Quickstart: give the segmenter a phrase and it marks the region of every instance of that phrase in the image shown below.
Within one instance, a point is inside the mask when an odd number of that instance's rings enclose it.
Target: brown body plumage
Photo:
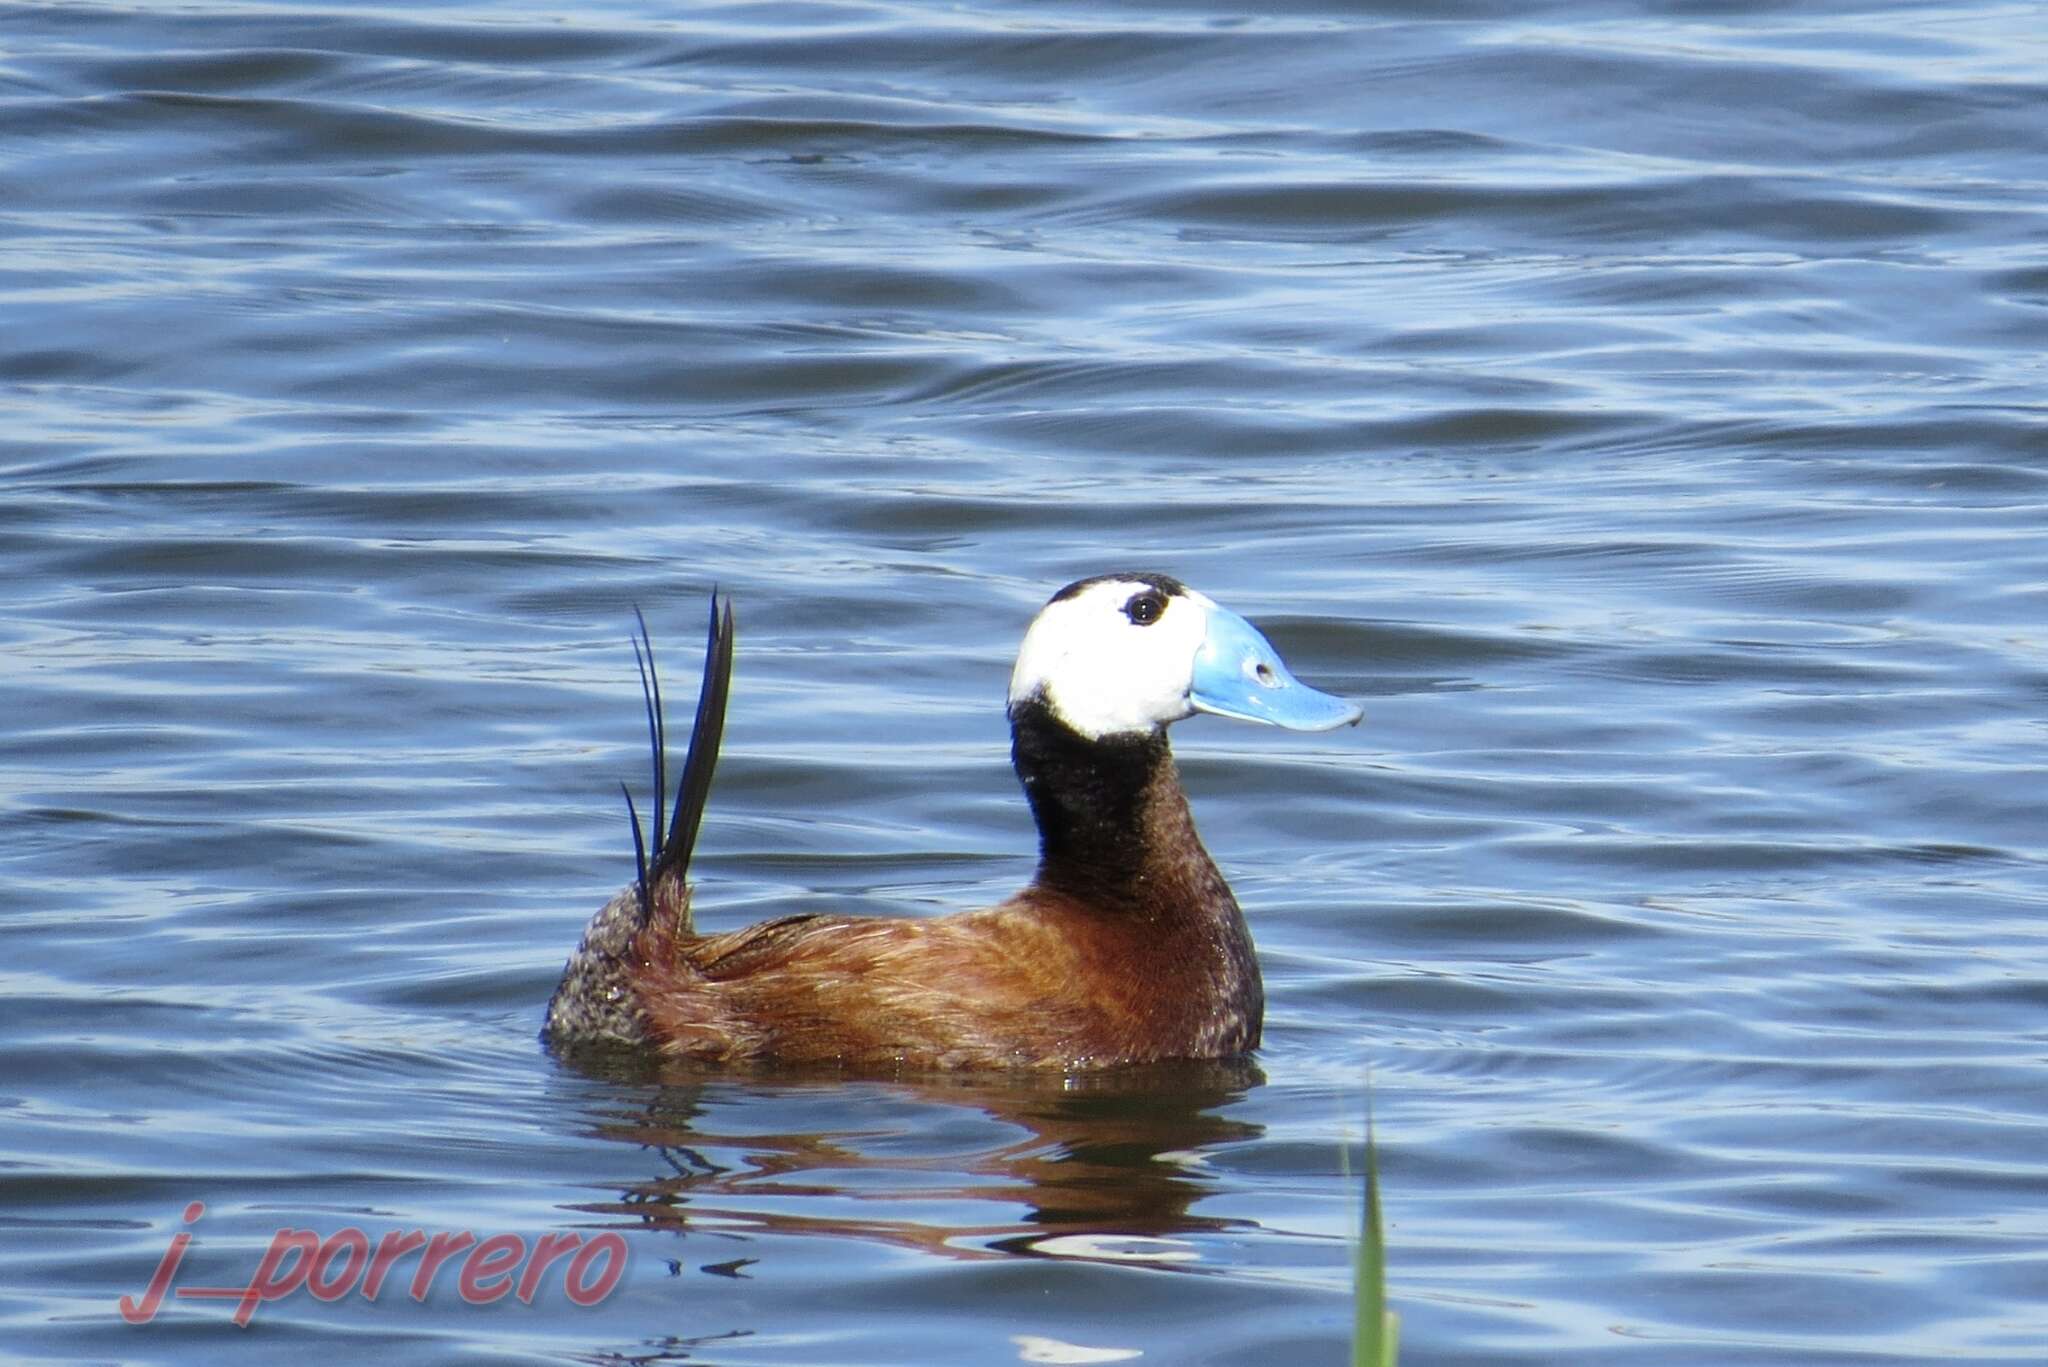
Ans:
[[[694,932],[685,867],[710,777],[730,668],[731,616],[715,609],[704,689],[672,827],[642,859],[642,877],[598,911],[549,1005],[545,1034],[558,1044],[621,1044],[706,1063],[832,1065],[859,1069],[997,1067],[1084,1069],[1167,1059],[1231,1057],[1259,1043],[1263,997],[1256,957],[1240,909],[1197,834],[1161,724],[1131,735],[1082,736],[1043,695],[1012,699],[1013,759],[1040,828],[1042,860],[1029,887],[995,907],[931,919],[797,915],[711,936]],[[651,727],[659,754],[658,694],[649,679]]]

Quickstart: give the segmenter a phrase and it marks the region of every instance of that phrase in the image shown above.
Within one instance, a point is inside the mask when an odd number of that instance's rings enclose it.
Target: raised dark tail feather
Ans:
[[[651,638],[643,616],[635,609],[640,635],[633,641],[647,715],[654,782],[654,818],[644,837],[630,791],[626,795],[636,854],[636,888],[641,926],[651,923],[657,890],[674,881],[679,888],[687,874],[721,744],[732,666],[734,622],[730,598],[722,600],[713,590],[703,678],[689,744],[668,828],[663,832],[663,800],[667,789],[665,721]]]

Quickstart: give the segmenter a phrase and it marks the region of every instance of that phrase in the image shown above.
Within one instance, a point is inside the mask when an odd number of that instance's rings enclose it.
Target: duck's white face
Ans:
[[[1078,734],[1091,739],[1119,733],[1143,733],[1193,714],[1190,692],[1195,658],[1206,636],[1208,598],[1185,588],[1171,594],[1144,580],[1108,578],[1065,589],[1043,609],[1026,634],[1012,677],[1009,697],[1012,704],[1040,695],[1053,714]]]
[[[1055,595],[1026,632],[1008,694],[1012,706],[1038,697],[1067,728],[1090,740],[1118,734],[1147,734],[1199,710],[1303,730],[1319,730],[1358,721],[1359,709],[1294,681],[1271,646],[1247,621],[1200,593],[1164,576],[1104,576],[1070,585]]]

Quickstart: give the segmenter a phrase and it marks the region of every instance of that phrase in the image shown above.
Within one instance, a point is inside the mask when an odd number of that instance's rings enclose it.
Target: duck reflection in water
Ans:
[[[613,1201],[578,1205],[574,1209],[688,1239],[669,1255],[679,1267],[736,1276],[780,1234],[849,1237],[963,1259],[1024,1255],[1171,1263],[1197,1261],[1200,1247],[1177,1236],[1256,1228],[1247,1220],[1192,1214],[1191,1206],[1214,1189],[1202,1171],[1205,1153],[1258,1140],[1264,1127],[1224,1113],[1265,1079],[1245,1060],[1147,1065],[1069,1079],[1022,1073],[971,1073],[869,1082],[783,1076],[717,1079],[620,1057],[596,1069],[613,1081],[646,1083],[668,1073],[638,1118],[600,1120],[596,1136],[648,1149],[660,1166]],[[818,1214],[792,1208],[790,1197],[820,1198]],[[973,1209],[991,1212],[984,1220],[961,1219]],[[900,1215],[868,1213],[894,1205]]]

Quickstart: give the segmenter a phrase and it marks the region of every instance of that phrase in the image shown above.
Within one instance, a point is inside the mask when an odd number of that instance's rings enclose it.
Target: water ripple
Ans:
[[[633,1271],[597,1315],[545,1296],[509,1319],[457,1296],[265,1305],[273,1330],[390,1356],[912,1363],[1067,1353],[1215,1362],[1341,1360],[1367,1080],[1409,1351],[1423,1361],[1731,1364],[2037,1362],[2048,848],[2036,812],[2048,685],[2042,517],[2042,30],[2029,6],[1703,7],[1649,14],[1469,3],[1198,9],[601,3],[566,17],[518,1],[430,14],[308,3],[121,8],[13,2],[0,67],[0,544],[10,596],[0,629],[0,927],[14,946],[0,1017],[8,1342],[36,1359],[275,1355],[209,1307],[175,1304],[146,1329],[116,1321],[199,1199],[189,1283],[246,1282],[278,1228],[625,1234]],[[924,914],[998,899],[1030,875],[1033,837],[1008,770],[1002,703],[1017,632],[1051,587],[1111,562],[1172,569],[1256,618],[1305,676],[1367,703],[1359,732],[1277,739],[1197,719],[1176,734],[1197,815],[1260,940],[1270,1011],[1257,1063],[1103,1079],[722,1079],[566,1066],[535,1044],[537,1012],[588,910],[626,881],[619,783],[646,765],[627,625],[639,604],[684,694],[712,584],[738,595],[743,647],[698,894],[707,926],[813,909]]]

